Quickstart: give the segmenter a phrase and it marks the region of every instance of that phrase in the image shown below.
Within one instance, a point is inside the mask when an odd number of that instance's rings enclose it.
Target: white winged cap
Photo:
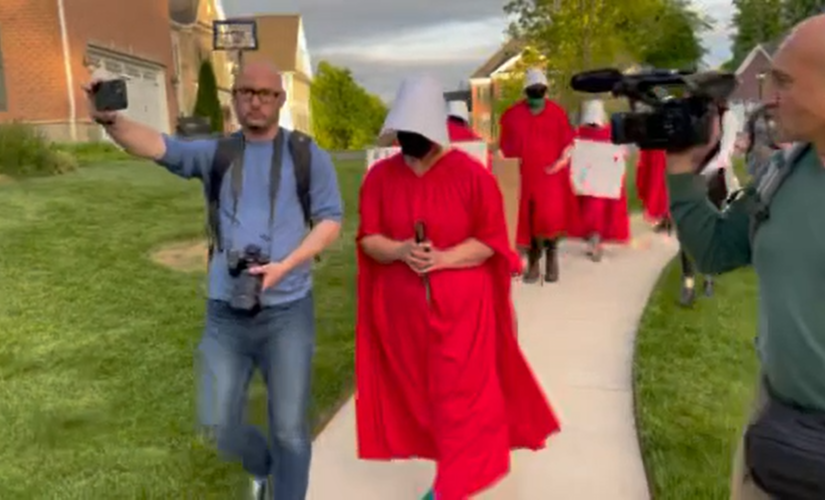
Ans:
[[[596,99],[583,102],[582,109],[581,124],[593,124],[603,126],[606,120],[605,111],[603,101]]]
[[[450,117],[454,117],[462,120],[465,122],[469,122],[469,111],[466,102],[459,100],[447,102],[447,112]]]
[[[524,86],[525,89],[533,86],[540,85],[547,87],[548,85],[548,81],[546,75],[540,69],[536,68],[531,68],[526,72]]]
[[[379,145],[388,146],[395,140],[398,132],[402,131],[420,134],[434,143],[444,146],[450,146],[447,124],[447,113],[444,103],[444,94],[443,89],[436,79],[430,76],[417,76],[405,79],[400,86],[379,136]]]

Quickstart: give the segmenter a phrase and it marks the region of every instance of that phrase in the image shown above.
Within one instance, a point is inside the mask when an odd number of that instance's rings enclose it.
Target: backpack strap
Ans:
[[[206,229],[208,241],[209,255],[210,260],[216,250],[222,250],[222,244],[220,236],[220,215],[219,211],[220,195],[223,177],[232,166],[242,159],[244,148],[244,138],[239,135],[232,135],[220,138],[217,142],[216,149],[211,168],[205,182],[207,209],[207,225]]]
[[[307,134],[294,130],[290,132],[289,142],[290,154],[293,161],[297,192],[298,198],[302,208],[306,225],[311,228],[313,225],[311,214],[311,196],[310,192],[311,180],[311,165],[312,159],[311,144],[312,140]]]
[[[304,133],[296,130],[290,131],[289,144],[289,148],[293,163],[297,194],[303,213],[306,226],[311,229],[315,223],[312,219],[311,204],[311,176],[312,154],[311,145],[312,141],[311,137]],[[320,255],[316,255],[315,260],[316,262],[320,261]]]
[[[757,173],[754,184],[754,189],[749,210],[751,217],[750,236],[751,244],[760,225],[768,219],[770,214],[770,204],[780,187],[791,174],[798,163],[800,158],[806,154],[812,146],[808,143],[795,143],[789,148],[774,155],[766,167]]]

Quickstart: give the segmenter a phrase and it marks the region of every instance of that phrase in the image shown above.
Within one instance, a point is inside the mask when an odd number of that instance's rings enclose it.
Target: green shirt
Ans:
[[[760,225],[751,247],[749,235],[750,217],[746,209],[747,197],[736,200],[722,214],[708,202],[704,181],[691,174],[669,175],[668,182],[672,217],[675,221],[681,244],[694,258],[700,271],[716,274],[753,264],[759,283],[758,348],[764,375],[778,399],[812,409],[825,411],[825,167],[811,147],[797,162],[793,171],[776,193],[770,205],[769,218]]]

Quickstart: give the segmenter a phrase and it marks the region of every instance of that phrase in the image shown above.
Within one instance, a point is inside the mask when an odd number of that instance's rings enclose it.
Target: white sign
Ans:
[[[476,141],[472,142],[460,142],[452,143],[451,147],[463,150],[481,162],[485,167],[489,168],[488,161],[488,152],[486,142],[482,141]],[[371,148],[366,151],[367,162],[367,169],[371,168],[376,162],[392,156],[401,152],[400,147],[386,147],[382,148]]]
[[[488,147],[486,142],[482,141],[474,141],[472,142],[458,142],[452,143],[453,147],[464,150],[465,152],[474,157],[479,161],[487,168],[492,168],[488,163]]]
[[[626,153],[624,147],[610,143],[575,139],[571,160],[571,179],[575,190],[578,194],[602,198],[619,199],[622,193],[622,183],[626,167]]]

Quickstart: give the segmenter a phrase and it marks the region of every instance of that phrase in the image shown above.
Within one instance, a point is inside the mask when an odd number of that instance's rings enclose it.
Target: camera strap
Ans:
[[[768,220],[770,213],[770,203],[783,183],[792,173],[797,163],[811,148],[811,143],[794,143],[791,147],[773,156],[766,167],[760,171],[754,182],[754,189],[753,200],[750,206],[751,223],[750,228],[750,240],[752,245],[759,225]]]
[[[276,200],[280,186],[283,157],[284,131],[281,127],[273,142],[273,150],[270,163],[269,182],[269,210],[267,230],[268,242],[272,240],[272,229],[274,221]],[[232,200],[232,208],[231,212],[232,228],[228,233],[229,247],[232,248],[232,234],[239,223],[237,216],[238,212],[238,204],[243,190],[244,154],[241,154],[239,159],[230,166],[230,185]],[[245,150],[245,139],[240,137],[244,144]]]
[[[210,261],[215,250],[223,251],[220,223],[220,197],[223,179],[226,173],[230,173],[232,203],[231,219],[233,224],[237,224],[238,204],[242,193],[245,143],[243,136],[239,134],[234,134],[218,140],[212,166],[204,183],[207,206],[207,232],[209,243],[209,253]],[[297,195],[307,227],[312,228],[311,203],[312,140],[310,136],[299,131],[286,131],[282,127],[273,142],[273,152],[270,171],[269,199],[270,203],[269,226],[270,238],[274,220],[276,199],[280,185],[284,138],[288,133],[288,146],[293,165]],[[316,262],[321,257],[316,256]]]
[[[215,157],[208,179],[205,183],[207,203],[207,233],[209,237],[209,253],[210,259],[214,252],[223,250],[223,242],[222,229],[220,225],[220,197],[223,178],[227,172],[230,177],[230,193],[232,200],[232,206],[230,216],[233,229],[238,223],[238,205],[243,189],[243,183],[245,140],[242,135],[235,135],[219,140],[216,149]],[[282,128],[273,141],[273,151],[270,168],[269,191],[269,201],[270,205],[268,225],[268,231],[270,239],[274,219],[277,194],[280,186],[283,152],[284,132]],[[230,237],[229,245],[231,248],[231,229],[228,233]]]

